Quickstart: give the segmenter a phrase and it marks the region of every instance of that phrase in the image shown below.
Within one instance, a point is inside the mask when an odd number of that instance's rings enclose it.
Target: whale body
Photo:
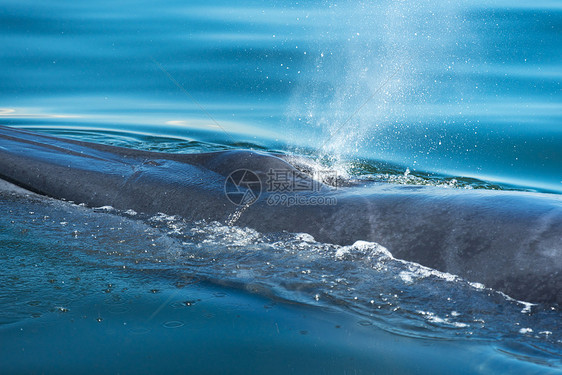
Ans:
[[[122,210],[130,209],[147,214],[163,213],[182,216],[188,220],[219,221],[249,227],[265,233],[287,231],[311,234],[317,241],[345,245],[352,244],[359,240],[375,242],[387,248],[395,257],[460,276],[469,281],[481,283],[518,300],[554,305],[562,303],[562,198],[557,195],[523,192],[447,189],[436,187],[381,184],[333,188],[322,184],[318,190],[292,192],[296,197],[319,198],[332,204],[274,205],[269,198],[276,193],[264,190],[255,202],[241,206],[233,203],[225,193],[225,182],[232,172],[239,170],[251,170],[263,184],[271,170],[288,172],[297,176],[303,175],[293,165],[276,156],[250,151],[226,151],[196,154],[171,154],[136,150],[54,137],[13,128],[0,126],[0,178],[28,190],[47,196],[95,207],[109,205]]]

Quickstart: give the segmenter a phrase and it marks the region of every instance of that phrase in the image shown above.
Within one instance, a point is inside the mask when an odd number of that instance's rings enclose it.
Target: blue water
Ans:
[[[0,0],[0,123],[72,138],[140,149],[173,152],[196,152],[240,148],[307,156],[351,178],[454,188],[507,189],[562,194],[562,3],[558,1],[353,1],[241,1],[88,2]],[[14,373],[100,370],[112,372],[178,372],[190,367],[195,373],[254,372],[348,373],[397,372],[483,372],[540,373],[562,371],[562,320],[559,308],[531,307],[470,283],[381,258],[371,259],[373,249],[345,248],[315,242],[303,235],[269,238],[245,228],[231,228],[209,223],[185,223],[179,217],[132,217],[124,212],[89,211],[83,207],[2,193],[0,227],[0,286],[0,368]],[[92,350],[104,365],[92,363],[87,351]],[[22,349],[39,354],[33,360]],[[179,360],[185,352],[199,353]]]

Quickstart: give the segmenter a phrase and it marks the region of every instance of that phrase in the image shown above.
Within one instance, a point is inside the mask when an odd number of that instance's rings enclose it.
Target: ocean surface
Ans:
[[[558,0],[516,1],[383,0],[379,1],[101,1],[91,2],[0,0],[0,124],[76,139],[138,149],[177,153],[196,153],[219,150],[247,149],[308,158],[345,178],[394,184],[436,185],[446,189],[496,189],[562,194],[562,2]],[[206,222],[188,222],[179,217],[118,211],[109,207],[95,209],[41,197],[0,191],[0,373],[156,373],[239,374],[504,373],[562,373],[562,312],[559,306],[531,305],[459,277],[388,257],[374,242],[343,246],[317,242],[307,233],[262,234],[251,229]]]

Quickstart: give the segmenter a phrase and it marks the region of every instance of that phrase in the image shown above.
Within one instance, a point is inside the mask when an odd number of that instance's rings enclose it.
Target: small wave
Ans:
[[[528,318],[530,326],[545,323],[542,329],[550,332],[556,311],[548,311],[543,307],[514,300],[481,284],[468,281],[450,273],[442,272],[415,263],[394,258],[389,250],[377,243],[360,241],[348,246],[316,242],[313,237],[305,233],[292,234],[288,233],[262,234],[252,229],[226,225],[216,222],[197,222],[179,237],[190,239],[183,243],[195,244],[193,248],[183,248],[185,252],[196,252],[200,258],[216,257],[211,269],[206,270],[212,278],[218,278],[224,283],[262,285],[274,291],[279,297],[313,305],[342,306],[370,319],[374,323],[391,331],[409,335],[439,337],[459,334],[458,329],[464,329],[463,335],[482,338],[517,333],[520,327],[514,323]],[[160,220],[169,230],[177,227],[177,220]],[[428,319],[428,311],[422,315],[418,306],[432,306],[432,318]],[[542,314],[553,314],[550,318],[539,322],[531,317]],[[495,315],[499,305],[504,313],[500,316]]]
[[[3,227],[12,228],[9,233],[18,233],[25,228],[43,241],[56,242],[65,237],[67,246],[72,246],[72,258],[97,268],[106,268],[166,279],[173,283],[197,279],[243,289],[277,299],[333,309],[343,309],[358,316],[358,320],[401,335],[450,339],[461,337],[483,340],[517,341],[522,337],[520,330],[525,327],[525,340],[529,345],[551,351],[562,351],[558,341],[562,340],[562,333],[559,328],[560,310],[546,306],[526,304],[511,299],[503,294],[453,275],[395,258],[390,250],[374,242],[359,241],[347,246],[319,242],[307,233],[260,233],[252,229],[213,222],[189,222],[180,217],[161,214],[148,216],[115,210],[93,210],[66,202],[43,200],[20,202],[24,199],[10,196],[0,204],[18,222],[2,222]],[[21,273],[17,263],[6,268],[7,274]],[[69,306],[62,294],[51,299],[59,301],[59,306]],[[29,314],[36,313],[35,307],[26,308]],[[39,300],[45,298],[38,295],[30,299]]]

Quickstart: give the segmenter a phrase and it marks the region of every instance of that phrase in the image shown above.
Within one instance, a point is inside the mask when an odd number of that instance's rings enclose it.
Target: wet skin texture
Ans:
[[[319,241],[347,245],[359,240],[376,242],[386,247],[396,257],[460,276],[472,282],[478,282],[520,300],[550,304],[562,304],[562,200],[560,196],[537,193],[447,189],[435,187],[376,185],[365,187],[351,186],[334,189],[324,184],[315,192],[300,191],[290,192],[292,196],[335,198],[336,205],[270,205],[267,200],[274,192],[263,191],[270,169],[298,173],[294,167],[279,157],[250,151],[228,151],[199,154],[169,154],[143,151],[57,138],[0,126],[0,178],[36,193],[94,207],[109,205],[122,210],[132,209],[147,214],[162,212],[172,215],[180,215],[188,220],[214,220],[253,228],[262,232],[303,232],[311,234]],[[224,191],[226,177],[238,168],[254,171],[263,183],[260,199],[248,206],[238,206],[229,201]]]

